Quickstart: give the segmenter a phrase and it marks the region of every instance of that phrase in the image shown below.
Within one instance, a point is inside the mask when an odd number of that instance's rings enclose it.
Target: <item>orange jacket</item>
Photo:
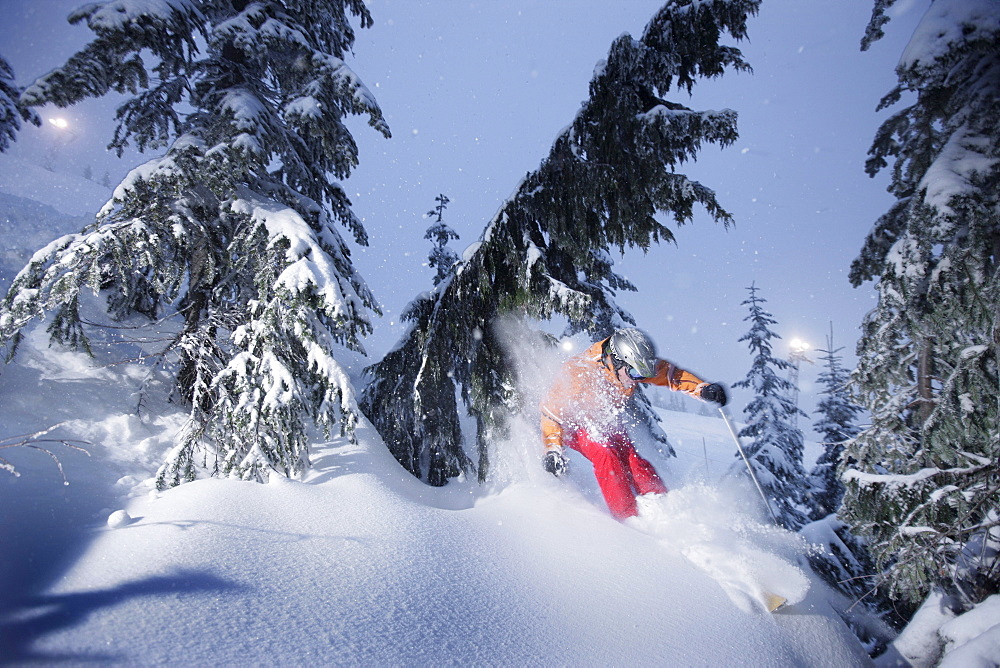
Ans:
[[[581,428],[596,437],[622,431],[625,427],[626,407],[639,382],[668,387],[672,390],[684,392],[697,398],[706,383],[693,374],[662,359],[658,359],[655,376],[637,381],[622,379],[603,355],[606,339],[595,343],[582,353],[569,359],[563,364],[560,375],[553,384],[541,405],[541,428],[546,449],[559,449],[563,444],[563,437]]]

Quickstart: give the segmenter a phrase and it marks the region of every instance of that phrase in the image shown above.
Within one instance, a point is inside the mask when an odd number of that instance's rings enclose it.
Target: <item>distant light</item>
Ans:
[[[806,352],[810,349],[810,345],[806,342],[800,339],[796,338],[790,341],[790,346],[793,352],[802,353]]]
[[[574,350],[575,346],[573,341],[569,339],[566,339],[561,342],[560,346],[563,351],[570,352]]]
[[[48,118],[49,123],[56,127],[60,129],[64,129],[68,127],[68,123],[66,119],[59,117],[61,118]]]

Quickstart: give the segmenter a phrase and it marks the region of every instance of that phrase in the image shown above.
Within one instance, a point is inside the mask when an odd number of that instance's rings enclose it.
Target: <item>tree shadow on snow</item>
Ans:
[[[32,646],[43,637],[84,623],[90,615],[136,598],[163,595],[186,595],[210,592],[238,592],[244,587],[208,573],[180,571],[174,574],[154,576],[97,591],[44,595],[24,601],[18,612],[0,622],[0,665],[9,663],[65,661],[103,663],[124,658],[107,654],[78,655],[37,651]]]
[[[310,455],[311,462],[306,477],[310,484],[319,484],[347,475],[374,475],[383,479],[387,473],[397,473],[401,477],[412,477],[392,456],[372,427],[359,427],[354,431],[359,442],[352,442],[346,437],[337,438],[324,442],[318,442],[312,445]]]
[[[70,484],[65,485],[57,469],[48,458],[39,452],[24,451],[5,456],[13,460],[22,476],[16,478],[0,470],[0,599],[0,620],[17,607],[21,601],[47,589],[86,549],[107,516],[106,507],[117,502],[113,485],[120,473],[99,460],[74,451],[58,453]],[[5,653],[0,645],[0,661]]]

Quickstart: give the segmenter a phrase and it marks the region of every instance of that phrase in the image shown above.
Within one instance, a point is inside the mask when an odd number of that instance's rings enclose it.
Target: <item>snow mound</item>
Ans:
[[[119,528],[132,523],[133,519],[126,510],[118,510],[109,515],[107,521],[107,525],[111,528]]]
[[[529,428],[496,460],[508,462],[506,481],[487,486],[459,481],[432,489],[400,468],[368,424],[358,429],[359,443],[319,443],[312,452],[313,467],[299,482],[274,475],[267,485],[224,479],[199,480],[164,492],[150,492],[149,479],[183,420],[154,371],[139,364],[106,364],[104,345],[92,360],[53,346],[40,326],[29,333],[16,362],[4,369],[0,415],[10,429],[34,430],[39,419],[61,423],[64,436],[85,441],[90,457],[74,450],[59,453],[71,484],[64,487],[53,463],[35,451],[16,452],[21,478],[0,477],[0,499],[13,521],[0,548],[0,643],[9,662],[97,662],[103,665],[171,664],[362,665],[866,665],[864,650],[813,587],[785,614],[771,615],[734,596],[712,564],[726,564],[743,579],[756,578],[797,602],[804,586],[791,565],[800,546],[747,511],[755,506],[742,490],[683,480],[705,475],[708,459],[724,468],[733,448],[715,420],[681,413],[668,416],[677,433],[701,433],[691,461],[657,460],[676,483],[672,492],[645,510],[640,528],[615,521],[608,512],[585,462],[575,461],[572,474],[558,481],[538,467],[538,434]]]
[[[931,665],[950,668],[987,667],[1000,665],[1000,595],[993,595],[963,614],[958,615],[952,610],[954,602],[939,591],[933,591],[923,603],[907,626],[889,647],[888,651],[876,659],[875,665],[887,668],[895,666],[911,666],[919,668]]]

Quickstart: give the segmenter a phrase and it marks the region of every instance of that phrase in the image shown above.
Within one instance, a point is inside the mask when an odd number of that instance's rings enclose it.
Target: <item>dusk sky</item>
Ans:
[[[662,355],[710,380],[730,384],[743,378],[751,365],[748,349],[737,340],[746,332],[746,287],[755,282],[775,319],[780,356],[797,336],[822,348],[832,320],[836,344],[850,367],[861,318],[875,303],[871,284],[854,290],[846,279],[849,267],[873,222],[889,207],[888,174],[872,180],[864,172],[865,156],[875,131],[890,111],[876,112],[878,102],[895,84],[894,67],[928,0],[898,0],[885,38],[866,53],[859,46],[873,3],[836,0],[765,0],[760,14],[749,23],[749,41],[738,44],[755,71],[697,83],[692,96],[672,90],[663,97],[699,110],[730,107],[739,113],[740,139],[728,149],[705,145],[696,163],[681,168],[718,193],[721,203],[734,215],[735,225],[727,231],[701,212],[694,224],[675,230],[677,243],[616,258],[616,268],[640,288],[637,294],[620,294],[618,300],[657,341]],[[458,253],[474,241],[523,176],[537,167],[561,129],[569,124],[587,94],[587,81],[615,38],[625,31],[637,37],[662,1],[520,0],[514,1],[371,0],[368,4],[376,26],[359,32],[350,64],[375,94],[394,135],[386,141],[359,118],[350,124],[361,149],[360,165],[345,186],[368,231],[372,245],[355,253],[357,266],[383,304],[385,313],[367,346],[374,362],[400,335],[399,311],[419,292],[430,289],[433,271],[427,267],[426,214],[440,192],[451,198],[444,220],[462,236],[453,246]],[[43,118],[66,118],[67,127],[25,128],[10,153],[0,156],[0,192],[22,163],[56,155],[55,171],[79,176],[87,167],[97,178],[107,171],[115,183],[144,157],[133,154],[119,160],[104,150],[111,137],[114,100],[107,99],[64,110],[42,109]],[[87,29],[64,21],[79,0],[1,0],[6,20],[0,27],[0,53],[11,63],[20,86],[60,64],[91,36]],[[817,367],[802,368],[802,406],[811,412]],[[103,203],[81,195],[65,207],[95,211]]]

